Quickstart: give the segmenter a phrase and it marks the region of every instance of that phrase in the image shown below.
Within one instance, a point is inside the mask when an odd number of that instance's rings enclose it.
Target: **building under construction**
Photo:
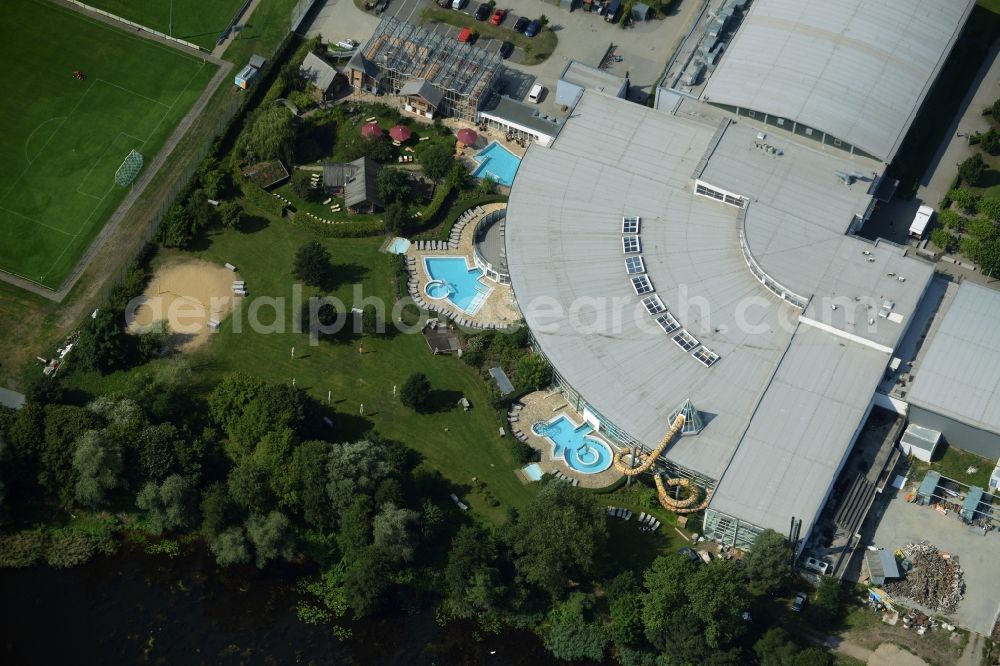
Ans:
[[[399,96],[403,110],[429,118],[441,115],[449,115],[474,121],[478,108],[488,97],[498,79],[503,64],[499,53],[460,42],[445,25],[431,30],[411,24],[393,17],[384,17],[372,36],[350,60],[345,70],[355,91]]]

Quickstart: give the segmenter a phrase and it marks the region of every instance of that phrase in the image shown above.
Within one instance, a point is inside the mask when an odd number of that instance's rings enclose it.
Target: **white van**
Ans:
[[[541,84],[535,84],[530,90],[527,98],[530,102],[538,104],[545,89]]]

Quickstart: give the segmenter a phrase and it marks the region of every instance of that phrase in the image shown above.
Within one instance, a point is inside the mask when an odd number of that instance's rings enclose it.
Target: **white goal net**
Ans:
[[[140,171],[144,163],[143,155],[132,149],[115,173],[115,183],[122,186],[127,186],[132,183]]]

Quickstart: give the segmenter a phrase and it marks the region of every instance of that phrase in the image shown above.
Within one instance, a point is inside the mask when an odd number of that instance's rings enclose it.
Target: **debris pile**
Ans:
[[[891,594],[908,598],[935,611],[955,612],[964,594],[965,588],[964,580],[957,556],[942,552],[932,545],[922,542],[917,544],[907,544],[903,550],[906,557],[912,564],[912,570],[906,573],[904,578],[897,581],[887,581],[885,588]]]

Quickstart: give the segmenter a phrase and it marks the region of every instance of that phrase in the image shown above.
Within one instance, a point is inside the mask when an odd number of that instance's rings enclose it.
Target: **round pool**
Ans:
[[[564,458],[568,466],[579,473],[589,474],[601,472],[611,467],[613,455],[609,446],[603,442],[590,438],[585,438],[578,448],[567,448],[563,450]]]
[[[430,299],[440,300],[449,297],[453,292],[450,286],[441,280],[430,280],[425,286],[424,292]]]

